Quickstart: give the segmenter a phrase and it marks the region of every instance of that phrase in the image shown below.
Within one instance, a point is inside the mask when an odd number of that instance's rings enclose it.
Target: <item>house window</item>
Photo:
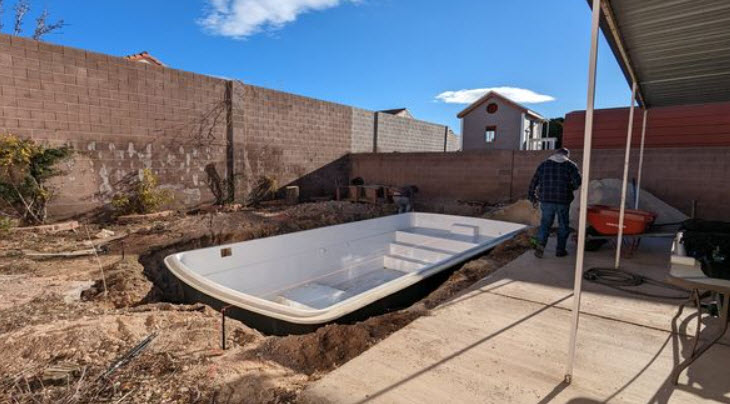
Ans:
[[[487,113],[492,114],[496,113],[498,110],[498,105],[495,103],[491,103],[487,105]]]
[[[485,132],[485,142],[490,143],[494,142],[496,134],[496,126],[487,126]]]

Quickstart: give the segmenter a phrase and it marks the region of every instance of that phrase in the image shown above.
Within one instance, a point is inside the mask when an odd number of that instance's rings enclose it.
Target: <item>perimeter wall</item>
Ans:
[[[69,144],[75,149],[75,157],[62,167],[68,174],[56,179],[57,197],[51,207],[52,215],[67,216],[82,213],[101,206],[148,167],[158,176],[161,186],[174,191],[176,203],[181,206],[193,206],[211,201],[205,168],[210,163],[234,192],[236,200],[243,201],[258,178],[265,175],[276,179],[280,186],[296,182],[304,197],[332,193],[336,183],[347,181],[346,154],[360,151],[445,151],[458,146],[444,126],[375,112],[208,76],[126,60],[122,58],[0,34],[0,133],[11,133],[51,145]]]
[[[419,199],[443,198],[466,201],[481,201],[489,203],[500,203],[525,197],[530,180],[536,168],[551,152],[545,151],[500,151],[496,150],[449,153],[435,153],[355,154],[351,156],[351,177],[363,177],[367,183],[395,185],[414,184],[420,188]],[[730,220],[730,147],[716,148],[650,148],[645,151],[642,187],[687,214],[691,213],[693,199],[697,202],[697,216],[708,219]],[[602,149],[593,151],[591,166],[591,178],[622,178],[624,149]],[[637,178],[638,152],[632,155],[629,178]],[[580,166],[582,162],[581,154],[573,151],[573,158]]]

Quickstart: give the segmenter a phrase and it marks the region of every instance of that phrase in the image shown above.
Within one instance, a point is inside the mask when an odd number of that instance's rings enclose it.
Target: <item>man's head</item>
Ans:
[[[556,154],[562,155],[568,157],[570,156],[570,152],[568,148],[562,147],[556,151]]]

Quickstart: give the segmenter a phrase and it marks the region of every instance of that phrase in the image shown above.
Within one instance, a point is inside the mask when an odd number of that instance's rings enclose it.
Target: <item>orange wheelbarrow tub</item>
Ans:
[[[620,208],[603,205],[589,205],[587,212],[587,219],[590,226],[602,235],[617,235],[619,227]],[[639,210],[625,209],[624,226],[623,235],[637,235],[646,232],[647,228],[653,224],[656,219],[657,215],[651,212]]]

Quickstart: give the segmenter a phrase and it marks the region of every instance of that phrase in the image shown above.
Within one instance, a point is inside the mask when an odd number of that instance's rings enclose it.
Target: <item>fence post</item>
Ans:
[[[234,162],[233,121],[233,81],[231,80],[226,81],[224,98],[226,109],[226,172],[227,192],[227,201],[233,203],[235,196],[235,188],[234,171],[235,167]]]
[[[447,126],[445,126],[444,135],[444,150],[442,151],[447,152],[448,150],[448,139],[449,127]]]
[[[373,153],[377,153],[378,151],[377,147],[378,145],[378,136],[379,116],[379,112],[375,112],[374,115],[373,136]]]

